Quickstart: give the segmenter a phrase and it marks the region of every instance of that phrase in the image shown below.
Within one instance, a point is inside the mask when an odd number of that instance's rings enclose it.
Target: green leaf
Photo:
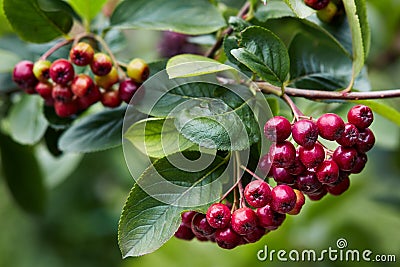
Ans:
[[[4,0],[3,5],[4,11],[7,18],[10,23],[19,36],[26,41],[40,43],[48,42],[64,34],[68,33],[72,26],[73,22],[72,18],[68,13],[61,11],[57,11],[47,12],[41,9],[37,1],[38,0]]]
[[[255,13],[255,18],[260,21],[264,22],[270,19],[285,17],[291,16],[295,16],[295,15],[292,10],[291,10],[287,4],[280,0],[270,0],[267,5],[263,5],[259,7]]]
[[[299,34],[293,40],[289,49],[289,52],[291,63],[290,75],[291,79],[291,84],[298,88],[329,90],[335,90],[340,88],[344,88],[348,85],[351,78],[351,71],[352,65],[351,61],[343,51],[343,50],[334,43],[326,40],[315,40],[311,35]]]
[[[349,101],[359,104],[361,104],[369,106],[373,111],[382,116],[386,118],[392,122],[400,126],[400,112],[394,108],[381,101],[369,100],[356,100],[352,101]]]
[[[79,0],[67,0],[68,2],[81,17],[90,22],[101,10],[103,6],[107,1],[108,0],[83,0],[85,1]]]
[[[287,77],[290,68],[289,63],[289,58],[287,50],[282,41],[272,32],[264,28],[256,26],[248,27],[241,35],[241,39],[239,45],[242,48],[231,50],[231,54],[239,61],[245,65],[259,76],[272,84],[279,86],[282,86]]]
[[[125,28],[134,29],[167,30],[196,35],[210,33],[218,30],[226,25],[225,20],[215,6],[206,0],[199,0],[195,1],[187,0],[171,0],[167,1],[161,0],[125,0],[118,5],[111,18],[111,26]]]
[[[13,105],[10,111],[9,117],[8,117],[10,125],[11,135],[14,140],[22,144],[34,144],[39,141],[44,134],[48,125],[48,124],[42,112],[43,100],[39,96],[35,96],[23,94],[19,102]]]
[[[216,157],[207,168],[196,172],[179,169],[170,163],[171,158],[163,158],[155,161],[153,165],[146,169],[130,192],[128,199],[125,205],[120,219],[118,235],[119,244],[123,257],[138,256],[150,253],[156,250],[172,237],[181,222],[180,213],[188,208],[205,212],[204,205],[217,199],[220,195],[222,191],[222,185],[218,179],[226,167],[226,159]],[[194,160],[199,157],[199,153],[195,152],[187,152],[183,155],[190,160]],[[154,186],[155,177],[160,179]]]
[[[173,119],[164,119],[151,118],[139,121],[131,126],[129,128],[124,134],[124,137],[128,140],[143,153],[154,158],[161,158],[174,153],[185,150],[194,145],[194,144],[181,135],[175,127]]]
[[[305,5],[303,0],[284,0],[284,1],[290,8],[295,14],[297,17],[301,18],[305,18],[315,13],[316,11],[312,9]]]
[[[12,52],[6,50],[0,49],[0,63],[1,61],[0,68],[0,74],[7,73],[11,73],[14,67],[21,59],[18,55]]]
[[[224,38],[223,45],[224,51],[226,56],[228,60],[239,68],[239,70],[240,70],[245,73],[249,72],[250,73],[249,75],[251,76],[251,70],[249,70],[249,68],[237,60],[231,53],[232,50],[234,49],[238,49],[239,47],[238,43],[240,42],[236,36],[227,36]]]
[[[27,212],[35,214],[41,214],[44,212],[46,203],[46,195],[47,193],[44,184],[40,168],[32,150],[32,147],[22,145],[15,142],[8,137],[0,133],[0,146],[1,164],[4,176],[11,193],[16,202]]]
[[[172,57],[167,63],[166,70],[168,74],[170,79],[181,77],[187,77],[196,76],[213,73],[229,70],[235,70],[233,67],[223,64],[215,60],[205,57],[197,55],[187,54],[183,54]]]
[[[63,134],[60,139],[59,144],[60,149],[67,152],[93,152],[107,149],[121,145],[122,135],[122,125],[126,107],[121,107],[121,108],[110,110],[105,110],[86,117],[78,121],[67,130]],[[143,114],[137,114],[137,120],[144,118]]]

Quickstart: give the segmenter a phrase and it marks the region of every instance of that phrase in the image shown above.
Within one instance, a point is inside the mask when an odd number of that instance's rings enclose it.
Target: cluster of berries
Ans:
[[[126,68],[127,78],[120,76],[110,56],[102,52],[95,52],[91,45],[85,42],[80,42],[72,46],[69,55],[70,59],[58,59],[53,62],[44,59],[40,59],[34,63],[30,61],[26,60],[20,62],[14,67],[13,74],[13,79],[16,84],[30,94],[38,94],[45,100],[45,104],[49,106],[54,106],[56,114],[60,117],[69,117],[85,110],[99,101],[106,107],[118,107],[123,101],[128,103],[141,84],[149,77],[149,68],[145,61],[138,58],[132,59]],[[81,73],[76,73],[74,65],[81,67],[89,66]]]
[[[297,189],[307,195],[313,200],[318,200],[328,193],[338,196],[348,189],[350,181],[348,175],[359,173],[364,169],[367,161],[366,152],[372,148],[375,142],[375,136],[369,128],[373,120],[373,113],[369,107],[362,105],[356,105],[350,109],[347,115],[348,123],[344,122],[338,115],[331,113],[324,114],[318,120],[304,119],[298,120],[292,125],[286,118],[279,116],[274,117],[265,124],[264,131],[265,136],[273,143],[269,152],[260,160],[259,167],[279,184],[285,184]],[[318,140],[319,136],[326,140],[336,141],[339,146],[333,151],[326,148]],[[297,149],[288,139],[290,135],[298,145]]]

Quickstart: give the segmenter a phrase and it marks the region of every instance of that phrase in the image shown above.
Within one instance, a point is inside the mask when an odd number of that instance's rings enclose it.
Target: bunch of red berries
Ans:
[[[128,103],[141,84],[149,77],[149,67],[142,59],[136,58],[130,61],[126,68],[126,73],[128,78],[119,75],[116,63],[111,60],[110,56],[102,52],[95,52],[91,45],[85,42],[80,42],[72,46],[69,55],[70,59],[58,59],[53,62],[44,59],[40,59],[34,63],[30,61],[26,60],[20,62],[14,67],[13,74],[13,79],[19,87],[23,89],[30,94],[38,94],[45,100],[45,104],[49,106],[53,106],[57,115],[61,117],[69,117],[85,110],[99,101],[106,107],[118,107],[123,101]],[[81,67],[87,66],[82,73],[77,73],[73,65]]]

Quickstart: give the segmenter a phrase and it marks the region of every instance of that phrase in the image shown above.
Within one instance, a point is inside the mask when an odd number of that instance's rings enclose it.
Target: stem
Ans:
[[[241,182],[241,176],[242,178],[241,171],[241,164],[240,155],[238,151],[236,151],[235,154],[235,164],[236,174],[236,178],[238,182],[238,188],[240,197],[239,200],[239,207],[241,208],[245,206],[243,191],[243,186]]]
[[[55,45],[43,54],[40,58],[40,60],[46,60],[49,56],[62,47],[74,41],[74,40],[72,37],[71,39],[67,39],[60,42]]]
[[[240,169],[241,168],[257,179],[263,181],[265,180],[261,178],[253,172],[244,166],[242,165],[240,165]]]
[[[284,101],[288,104],[292,111],[296,120],[298,120],[305,116],[304,115],[287,94],[283,94],[282,97]]]

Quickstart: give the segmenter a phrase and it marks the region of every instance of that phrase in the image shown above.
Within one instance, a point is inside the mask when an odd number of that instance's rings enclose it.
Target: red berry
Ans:
[[[364,168],[366,164],[368,159],[366,154],[364,153],[358,153],[354,166],[350,172],[354,174],[357,174],[361,172]]]
[[[347,176],[339,183],[333,186],[326,186],[326,190],[332,195],[340,195],[345,192],[349,188],[350,184],[350,180],[348,176]]]
[[[119,80],[118,72],[115,67],[112,67],[111,71],[106,75],[102,76],[99,76],[95,75],[95,81],[98,86],[105,89],[105,90],[109,90],[112,86],[118,82]]]
[[[251,182],[245,187],[244,194],[247,203],[253,207],[258,208],[264,206],[270,202],[271,200],[271,190],[269,184],[263,181],[259,180],[256,180]]]
[[[69,117],[76,114],[78,111],[78,107],[76,101],[65,102],[55,101],[54,106],[56,114],[60,117]]]
[[[357,127],[350,123],[346,123],[345,126],[344,130],[341,137],[336,140],[337,143],[344,147],[351,147],[355,145],[358,139],[359,135],[359,131],[357,128]]]
[[[260,240],[267,232],[265,228],[260,226],[257,226],[255,230],[255,231],[252,232],[244,236],[243,235],[244,240],[248,243],[254,243]]]
[[[75,65],[80,66],[85,66],[91,63],[93,59],[94,55],[94,51],[92,47],[87,43],[84,42],[80,42],[71,48],[70,53],[69,52],[70,59]]]
[[[318,131],[319,129],[319,134],[322,138],[333,141],[336,140],[341,137],[345,127],[344,120],[343,122],[342,118],[335,114],[331,113],[329,113],[322,115],[317,121]]]
[[[20,88],[25,89],[33,89],[38,82],[38,81],[33,72],[33,66],[34,66],[33,62],[26,60],[25,60],[16,64],[13,70],[13,77],[12,75],[13,80]]]
[[[229,208],[225,205],[221,203],[216,203],[211,205],[208,209],[206,214],[207,222],[214,228],[220,228],[218,229],[224,228],[228,226],[231,219],[231,213]]]
[[[286,214],[279,213],[273,210],[270,205],[266,205],[266,206],[257,209],[256,211],[259,223],[260,226],[263,227],[268,230],[274,230],[276,229],[282,224],[286,217]]]
[[[139,88],[140,85],[136,83],[131,79],[127,79],[125,80],[119,84],[119,95],[122,101],[129,103],[131,99],[136,92]]]
[[[301,191],[306,194],[314,193],[315,192],[319,190],[322,186],[321,182],[317,179],[316,174],[313,172],[308,171],[298,176],[296,180],[296,187]]]
[[[291,211],[294,207],[296,203],[296,195],[292,188],[290,186],[286,185],[278,185],[272,189],[272,199],[271,206],[274,211],[281,213],[287,213]]]
[[[335,149],[333,156],[333,159],[337,164],[342,171],[351,171],[355,165],[357,157],[358,154],[356,149],[352,148],[347,148],[340,146]]]
[[[275,181],[279,184],[287,184],[289,185],[294,184],[295,180],[295,176],[289,173],[288,169],[284,168],[280,168],[273,166],[272,169],[272,175]]]
[[[364,129],[368,127],[372,124],[373,120],[374,119],[372,110],[367,106],[363,105],[356,105],[350,109],[347,115],[348,121],[349,123],[353,124],[360,130]]]
[[[293,126],[292,129],[292,136],[296,143],[308,149],[312,148],[317,140],[318,138],[318,128],[316,123],[311,120],[307,119],[297,121]]]
[[[52,92],[52,96],[55,101],[58,102],[71,102],[73,97],[73,94],[70,87],[68,86],[63,85],[59,84],[56,84],[53,88]]]
[[[91,77],[85,74],[78,74],[73,80],[71,84],[71,89],[74,94],[79,97],[82,97],[86,95],[92,90],[95,85]]]
[[[53,86],[51,83],[47,82],[39,82],[35,87],[36,92],[44,99],[46,100],[48,99],[52,99],[52,94]]]
[[[233,212],[231,220],[232,229],[237,233],[241,235],[246,235],[254,231],[255,231],[256,228],[258,224],[257,217],[254,211],[251,209],[247,207],[243,207],[243,208],[238,209]]]
[[[58,59],[51,64],[49,74],[50,72],[50,77],[54,82],[58,84],[65,85],[69,83],[69,82],[73,80],[75,74],[74,69],[72,65],[68,60],[64,59]]]
[[[308,6],[316,10],[320,10],[324,8],[329,4],[330,0],[304,0],[304,3]]]
[[[112,69],[113,65],[111,60],[109,56],[103,53],[95,53],[92,61],[90,65],[92,71],[95,75],[100,76],[104,76],[108,74]]]
[[[77,98],[79,105],[79,110],[84,110],[88,108],[92,105],[101,100],[102,96],[102,95],[98,87],[95,85],[89,90],[85,96]]]
[[[316,174],[317,177],[320,182],[324,184],[329,184],[333,183],[337,181],[339,176],[339,168],[335,161],[334,161],[330,159],[322,162],[317,169]]]
[[[196,236],[202,237],[206,237],[206,238],[214,234],[215,230],[214,228],[210,226],[208,222],[207,223],[206,215],[201,213],[197,213],[193,216],[192,221],[191,229]]]
[[[220,247],[226,249],[232,249],[239,245],[241,241],[242,237],[238,234],[229,226],[227,227],[222,229],[218,229],[215,233],[215,240]]]
[[[366,129],[360,130],[358,138],[356,143],[356,147],[357,151],[361,153],[365,153],[370,150],[374,146],[375,142],[375,137],[373,133],[369,128],[364,128]]]
[[[327,194],[327,191],[324,185],[323,187],[322,187],[318,190],[315,192],[307,194],[307,196],[308,196],[310,200],[315,201],[317,201],[321,199]]]
[[[317,167],[324,161],[325,157],[325,152],[323,146],[318,143],[316,143],[311,149],[307,149],[303,147],[299,146],[299,157],[304,166],[308,168],[313,168]]]
[[[293,164],[286,168],[289,173],[295,176],[296,176],[302,173],[307,169],[301,161],[299,156],[298,149],[296,151],[296,156],[295,160]]]
[[[195,236],[190,228],[185,225],[181,224],[178,229],[175,233],[174,236],[177,238],[184,240],[192,240]]]
[[[191,227],[192,221],[193,218],[196,213],[197,215],[197,212],[195,211],[189,211],[181,213],[182,224],[188,227]]]
[[[288,142],[289,141],[285,141],[280,143],[274,144],[272,144],[270,148],[270,153],[272,160],[274,166],[283,168],[288,167],[292,164],[294,163],[296,155],[296,151],[292,143]]]
[[[289,121],[285,118],[281,116],[275,116],[267,121],[264,127],[264,134],[268,140],[272,141],[273,142],[282,142],[288,138],[290,136],[291,132],[291,125]]]
[[[120,105],[122,102],[122,100],[120,99],[118,91],[107,91],[103,93],[102,96],[101,103],[102,101],[103,106],[113,108],[120,106]]]
[[[305,199],[304,194],[300,191],[296,189],[294,189],[294,191],[296,195],[296,203],[294,207],[288,214],[292,215],[296,215],[299,214],[302,208],[305,203]]]

